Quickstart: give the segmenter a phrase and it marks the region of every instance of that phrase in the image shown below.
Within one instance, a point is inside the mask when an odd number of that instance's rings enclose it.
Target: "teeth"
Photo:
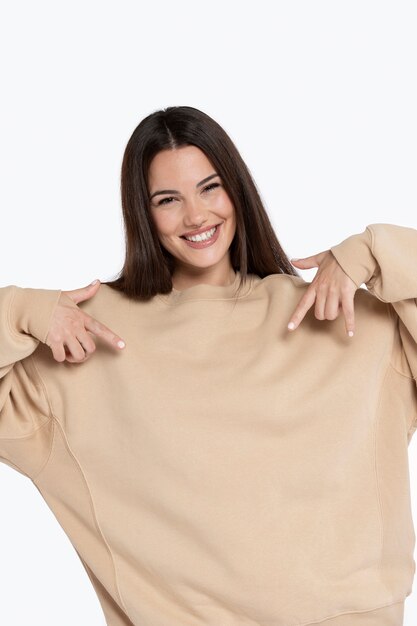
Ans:
[[[213,227],[213,228],[198,235],[194,236],[185,236],[186,240],[197,242],[204,241],[211,238],[214,234],[217,228],[218,227]]]

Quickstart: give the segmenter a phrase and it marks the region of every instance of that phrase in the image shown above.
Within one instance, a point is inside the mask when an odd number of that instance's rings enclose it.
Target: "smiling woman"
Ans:
[[[121,176],[121,187],[126,246],[125,264],[117,277],[105,283],[134,299],[147,300],[157,294],[169,293],[173,288],[184,289],[195,284],[228,285],[239,271],[237,294],[251,273],[261,277],[282,273],[298,276],[278,240],[249,171],[235,145],[222,127],[207,114],[193,107],[179,106],[156,111],[144,118],[131,135],[124,153]]]

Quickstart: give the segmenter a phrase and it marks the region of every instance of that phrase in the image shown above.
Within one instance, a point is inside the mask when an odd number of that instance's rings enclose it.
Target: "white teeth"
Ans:
[[[198,235],[194,236],[184,236],[187,240],[197,242],[204,241],[211,238],[214,234],[217,228],[218,227],[213,227],[213,228]]]

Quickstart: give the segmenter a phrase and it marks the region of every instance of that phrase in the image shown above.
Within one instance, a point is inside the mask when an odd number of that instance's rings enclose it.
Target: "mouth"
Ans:
[[[204,230],[195,231],[192,233],[182,235],[179,237],[184,239],[189,240],[189,238],[192,238],[205,235],[210,232],[213,228],[217,228],[223,223],[218,223],[204,229]]]
[[[180,236],[184,241],[186,246],[196,249],[201,249],[213,246],[219,237],[219,235],[223,222],[222,222],[207,229],[192,237],[188,237],[184,235]]]
[[[220,222],[217,224],[213,224],[213,226],[209,226],[203,230],[198,231],[188,235],[180,235],[181,239],[186,239],[195,237],[199,237],[201,235],[207,235],[213,228],[217,228],[224,222]]]

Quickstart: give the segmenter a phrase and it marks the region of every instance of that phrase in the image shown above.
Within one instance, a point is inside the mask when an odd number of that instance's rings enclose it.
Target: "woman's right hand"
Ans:
[[[58,302],[53,315],[45,342],[51,349],[55,360],[59,362],[67,361],[71,363],[80,363],[86,361],[97,348],[90,333],[100,337],[117,350],[123,349],[125,344],[122,339],[106,326],[81,309],[68,303],[68,297],[76,304],[93,297],[97,292],[101,284],[99,280],[96,284],[92,284],[86,287],[69,291],[63,291]],[[117,345],[121,341],[124,345]]]

